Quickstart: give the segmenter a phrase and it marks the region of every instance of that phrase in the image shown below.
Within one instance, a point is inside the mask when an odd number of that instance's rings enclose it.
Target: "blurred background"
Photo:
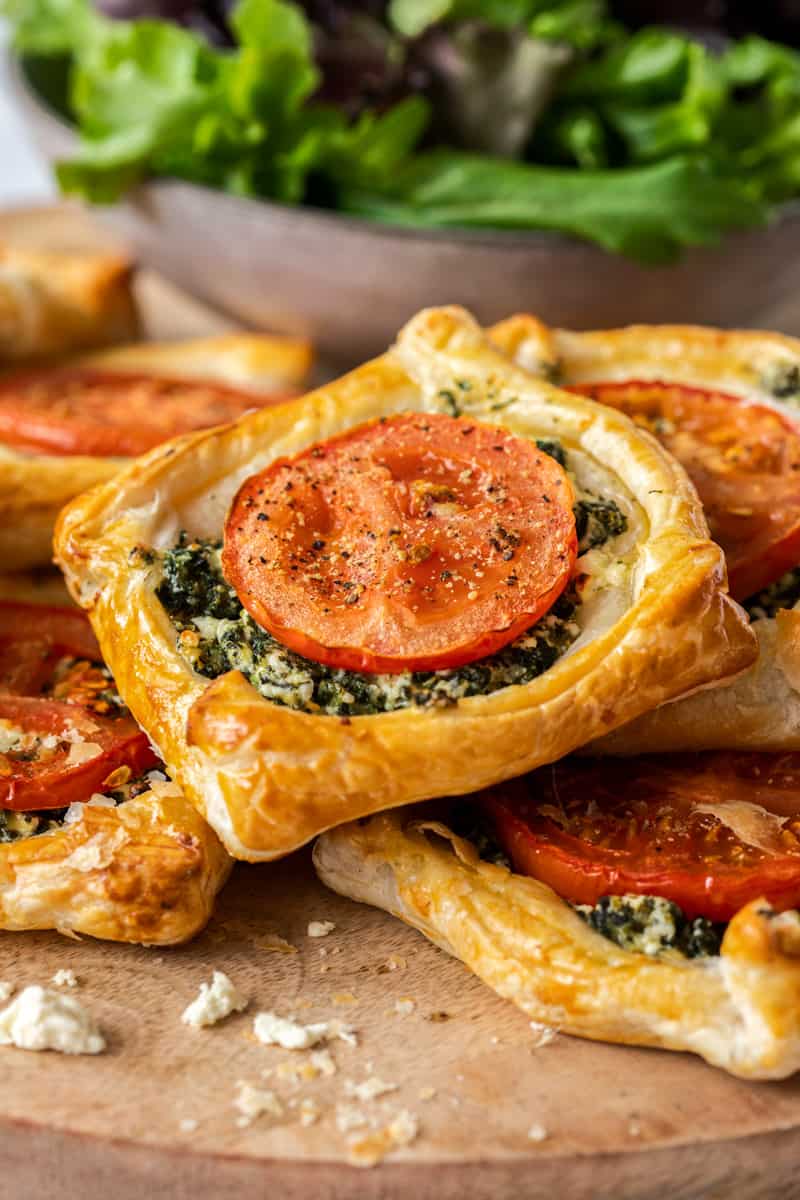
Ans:
[[[329,354],[351,362],[382,349],[410,313],[427,304],[459,301],[488,323],[523,307],[575,328],[664,321],[798,328],[800,315],[785,317],[785,304],[800,288],[800,0],[650,0],[95,0],[0,0],[0,49],[5,45],[0,86],[0,203],[6,206],[67,196],[90,206],[94,218],[120,235],[140,259],[237,321],[310,336]]]

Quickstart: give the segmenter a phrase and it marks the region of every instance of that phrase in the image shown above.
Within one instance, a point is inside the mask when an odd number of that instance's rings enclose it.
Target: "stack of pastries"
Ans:
[[[266,863],[313,841],[318,875],[337,892],[383,908],[415,926],[535,1019],[584,1037],[691,1051],[741,1077],[782,1078],[800,1067],[800,558],[800,343],[776,335],[642,327],[577,335],[519,315],[485,331],[461,308],[440,308],[415,315],[384,355],[298,399],[310,348],[294,340],[247,336],[167,347],[143,345],[92,353],[48,341],[45,365],[13,364],[0,379],[0,450],[9,483],[0,486],[8,567],[40,567],[57,508],[55,557],[78,609],[35,608],[18,577],[0,609],[0,747],[0,921],[5,928],[56,927],[163,945],[187,938],[204,923],[233,858]]]

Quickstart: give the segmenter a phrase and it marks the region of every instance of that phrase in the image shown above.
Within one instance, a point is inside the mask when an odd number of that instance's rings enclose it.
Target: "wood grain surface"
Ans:
[[[72,968],[80,983],[74,992],[101,1022],[109,1050],[96,1058],[0,1049],[0,1200],[360,1200],[711,1200],[792,1200],[800,1195],[800,1079],[779,1084],[744,1084],[687,1056],[606,1046],[557,1035],[545,1044],[518,1009],[498,999],[458,963],[388,916],[329,894],[315,878],[306,852],[268,867],[237,866],[207,932],[186,947],[170,950],[117,946],[47,934],[0,934],[0,978],[18,986],[48,982],[59,968]],[[307,1021],[340,1019],[356,1029],[358,1046],[329,1042],[336,1074],[292,1079],[292,1068],[309,1064],[310,1053],[262,1046],[252,1035],[252,1017],[261,1009]],[[349,1140],[365,1131],[342,1132],[336,1121],[341,1106],[355,1107],[382,1129],[403,1109],[417,1116],[419,1136],[370,1170],[350,1165]],[[150,333],[199,334],[219,328],[218,318],[187,301],[153,275],[140,280]],[[180,1013],[215,969],[226,971],[251,1002],[247,1011],[211,1029],[191,1030],[180,1022]],[[93,231],[77,211],[62,207],[0,218],[0,234],[41,244],[78,244]],[[234,1102],[241,1082],[274,1091],[284,1112],[242,1125]],[[348,1085],[375,1077],[397,1088],[367,1104],[347,1097]],[[324,939],[306,935],[309,921],[332,920],[336,928]],[[312,1126],[300,1123],[301,1101],[314,1100],[320,1115]],[[547,1136],[530,1139],[534,1125]]]

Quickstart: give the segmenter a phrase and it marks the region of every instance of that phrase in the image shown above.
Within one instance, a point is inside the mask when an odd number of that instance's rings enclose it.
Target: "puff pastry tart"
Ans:
[[[132,266],[129,260],[117,254],[85,254],[29,251],[0,245],[0,364],[41,359],[74,351],[96,348],[134,339],[138,331],[138,317],[131,287]]]
[[[727,597],[722,553],[709,540],[697,497],[679,466],[624,416],[534,379],[495,350],[470,316],[458,308],[423,311],[405,327],[392,351],[300,401],[259,411],[226,429],[192,435],[146,455],[113,482],[73,502],[59,521],[56,552],[74,597],[86,607],[122,694],[175,776],[234,856],[255,860],[276,858],[341,821],[405,803],[486,786],[552,760],[665,699],[744,669],[755,655],[755,640],[740,609]]]
[[[549,329],[533,318],[520,315],[498,325],[491,336],[520,364],[623,411],[655,435],[684,464],[703,501],[712,534],[726,552],[732,592],[748,609],[761,648],[757,665],[730,685],[666,705],[602,740],[597,751],[622,754],[671,749],[736,748],[800,750],[800,341],[779,335],[759,332],[727,332],[695,327],[640,327],[585,333]]]
[[[447,803],[420,817],[420,808],[387,813],[329,831],[316,842],[313,858],[322,881],[341,894],[381,907],[406,921],[463,962],[500,995],[516,1002],[532,1019],[585,1038],[693,1052],[729,1072],[750,1079],[781,1079],[800,1068],[800,843],[800,756],[722,753],[619,760],[568,759],[476,796]]]
[[[159,760],[118,696],[86,617],[78,609],[41,604],[39,588],[32,588],[36,603],[0,599],[0,928],[11,930],[55,929],[119,941],[166,945],[186,940],[204,927],[231,862],[215,835],[160,768]]]
[[[141,343],[37,367],[18,368],[0,375],[0,555],[7,570],[22,570],[48,563],[52,556],[52,533],[57,513],[66,502],[91,486],[114,477],[131,458],[178,434],[230,421],[243,412],[295,393],[309,370],[311,353],[307,342],[287,338],[238,334],[170,344]]]

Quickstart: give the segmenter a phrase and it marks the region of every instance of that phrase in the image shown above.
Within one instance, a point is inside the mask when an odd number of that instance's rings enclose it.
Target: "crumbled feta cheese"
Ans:
[[[53,976],[51,982],[56,986],[63,986],[73,988],[77,986],[78,982],[76,975],[71,969],[59,969]]]
[[[266,1045],[279,1045],[285,1049],[296,1050],[308,1049],[323,1041],[334,1037],[353,1045],[357,1044],[356,1036],[350,1027],[343,1025],[338,1022],[321,1022],[303,1025],[291,1019],[278,1017],[274,1012],[262,1012],[257,1014],[254,1020],[254,1032],[259,1041]]]
[[[0,1012],[0,1045],[13,1045],[23,1049],[38,1051],[50,1049],[69,1054],[98,1054],[106,1048],[105,1040],[91,1015],[78,1000],[63,993],[37,986],[30,986],[25,988],[9,1006]]]
[[[307,933],[310,938],[321,938],[330,934],[336,927],[334,922],[330,921],[312,921],[308,924]]]
[[[0,1003],[5,1003],[11,996],[14,990],[14,985],[6,981],[0,980]]]
[[[233,1013],[243,1011],[249,1002],[238,990],[227,975],[218,971],[214,971],[211,984],[201,983],[199,994],[185,1009],[181,1018],[184,1023],[195,1028],[199,1028],[213,1025],[224,1019]]]
[[[281,1103],[272,1091],[258,1088],[244,1081],[240,1081],[236,1084],[240,1091],[234,1100],[234,1106],[241,1114],[237,1121],[239,1127],[244,1127],[265,1113],[278,1118],[282,1116],[284,1111]]]
[[[376,1075],[360,1083],[356,1083],[351,1080],[345,1080],[344,1087],[346,1095],[363,1102],[369,1102],[385,1094],[398,1090],[398,1085],[382,1081]]]
[[[527,1136],[530,1141],[537,1142],[541,1142],[545,1140],[549,1137],[549,1133],[543,1125],[539,1123],[534,1123],[528,1130]]]
[[[180,1132],[189,1134],[195,1132],[198,1128],[198,1120],[191,1118],[185,1118],[180,1121],[179,1126]]]
[[[395,1003],[395,1012],[399,1015],[410,1015],[416,1010],[416,1003],[412,998],[399,998]]]

